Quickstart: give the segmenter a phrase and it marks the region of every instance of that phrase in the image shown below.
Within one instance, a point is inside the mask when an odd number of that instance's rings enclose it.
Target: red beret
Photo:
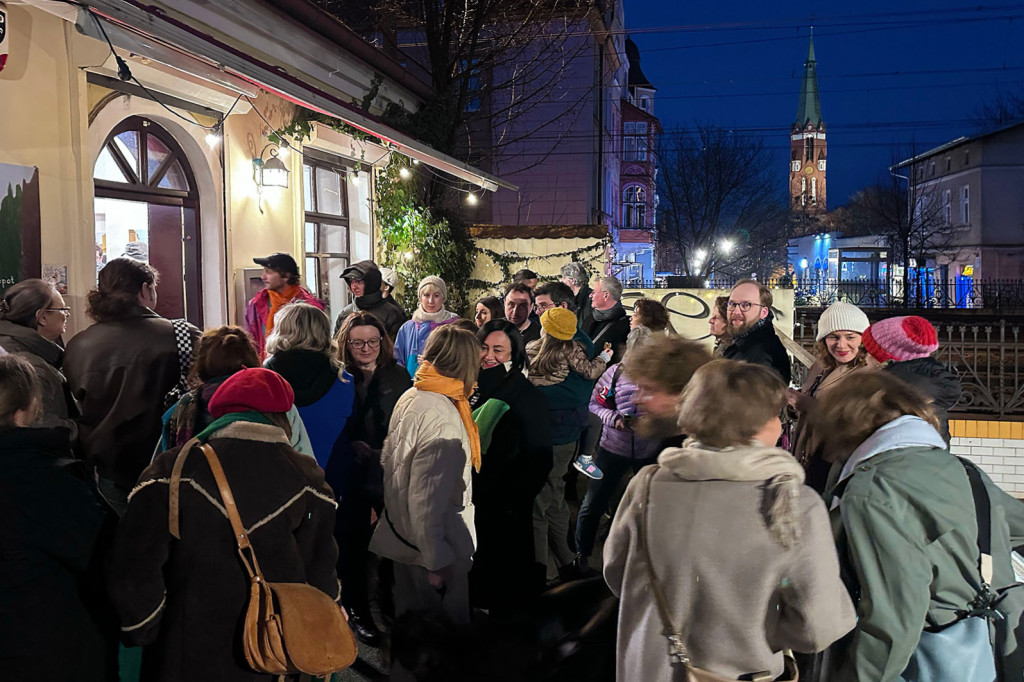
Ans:
[[[224,381],[217,389],[210,400],[208,407],[211,416],[217,418],[229,413],[252,411],[267,413],[278,413],[287,412],[294,404],[294,394],[292,388],[284,378],[274,371],[262,368],[243,368]]]

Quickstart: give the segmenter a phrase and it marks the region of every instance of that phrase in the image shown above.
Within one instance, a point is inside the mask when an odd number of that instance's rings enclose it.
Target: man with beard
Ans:
[[[742,360],[774,369],[781,377],[786,385],[790,384],[791,368],[789,357],[781,341],[775,333],[771,308],[773,301],[772,292],[763,284],[751,279],[741,279],[732,288],[727,305],[732,342],[726,348],[723,355],[728,359]]]
[[[357,311],[369,312],[383,324],[389,337],[394,341],[398,331],[407,318],[400,306],[383,296],[382,286],[383,282],[381,272],[373,261],[365,260],[354,264],[343,271],[340,277],[346,282],[353,296],[353,301],[341,311],[337,318],[334,329],[335,336],[349,315]]]
[[[680,395],[697,368],[713,359],[702,345],[675,335],[669,336],[658,335],[632,350],[623,362],[625,374],[636,384],[638,394],[634,399],[638,406],[640,415],[634,428],[638,436],[661,444],[653,451],[657,454],[667,447],[679,447],[686,436],[680,435],[678,405]]]
[[[541,327],[538,322],[531,320],[530,314],[534,306],[534,295],[532,289],[523,283],[513,283],[506,291],[504,298],[505,313],[506,319],[514,325],[520,333],[524,341],[524,345],[540,338]]]

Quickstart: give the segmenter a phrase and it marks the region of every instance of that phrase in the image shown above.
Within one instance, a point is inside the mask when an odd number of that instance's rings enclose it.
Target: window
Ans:
[[[826,169],[826,160],[824,159],[819,159],[818,164],[818,170],[824,172]]]
[[[806,206],[807,202],[807,178],[805,177],[801,177],[801,191],[800,200],[801,206]]]
[[[952,224],[951,203],[951,190],[946,189],[942,193],[942,217],[944,226],[949,226]]]
[[[641,121],[627,121],[623,123],[623,161],[646,161],[648,152],[648,126],[647,122]]]
[[[970,162],[969,149],[964,151],[964,161],[963,163],[964,165],[965,166],[969,165]]]
[[[798,160],[794,160],[791,164],[791,171],[794,172],[799,172],[800,170],[801,162]]]
[[[805,161],[814,161],[814,138],[810,135],[805,136]]]
[[[950,172],[951,168],[951,157],[946,157],[945,160],[945,170]]]
[[[348,210],[347,187],[347,170],[339,164],[316,158],[307,152],[304,156],[303,173],[304,208],[305,213],[304,232],[304,247],[305,257],[303,277],[306,288],[327,303],[332,320],[349,301],[349,292],[339,276],[350,263],[352,249]]]
[[[965,225],[970,224],[969,186],[965,185],[960,188],[960,213],[961,223]]]
[[[646,111],[650,112],[650,98],[647,96],[640,96],[640,108]]]
[[[643,187],[635,186],[629,186],[623,192],[622,213],[622,228],[646,228],[646,191]]]
[[[936,170],[936,165],[934,161],[930,163],[929,172],[929,176],[934,178]]]
[[[811,205],[816,207],[816,177],[811,177]]]

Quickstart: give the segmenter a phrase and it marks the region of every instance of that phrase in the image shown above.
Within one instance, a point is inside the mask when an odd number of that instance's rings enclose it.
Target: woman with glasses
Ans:
[[[72,443],[77,435],[77,427],[73,419],[78,416],[77,405],[69,390],[67,381],[61,370],[64,351],[61,337],[66,331],[66,325],[70,309],[66,306],[62,296],[52,284],[40,279],[27,279],[8,288],[0,299],[0,346],[8,352],[21,354],[33,365],[42,388],[41,425],[51,427],[61,426],[69,429]]]
[[[368,547],[372,532],[371,509],[380,512],[382,505],[382,471],[380,467],[380,451],[387,435],[392,413],[398,400],[413,384],[408,372],[394,360],[392,343],[382,323],[371,313],[357,310],[344,321],[336,337],[336,359],[352,374],[355,391],[355,406],[346,428],[353,452],[352,472],[346,478],[348,485],[346,489],[337,491],[341,498],[335,532],[339,547],[338,571],[344,585],[343,602],[348,612],[353,632],[367,645],[378,646],[382,635],[370,614],[368,568],[369,560]]]

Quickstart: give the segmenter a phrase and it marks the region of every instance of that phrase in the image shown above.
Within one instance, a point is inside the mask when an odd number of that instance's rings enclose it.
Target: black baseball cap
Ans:
[[[279,252],[263,258],[254,258],[253,262],[264,267],[277,271],[283,274],[288,274],[298,276],[299,274],[297,263],[292,256],[286,253]]]

